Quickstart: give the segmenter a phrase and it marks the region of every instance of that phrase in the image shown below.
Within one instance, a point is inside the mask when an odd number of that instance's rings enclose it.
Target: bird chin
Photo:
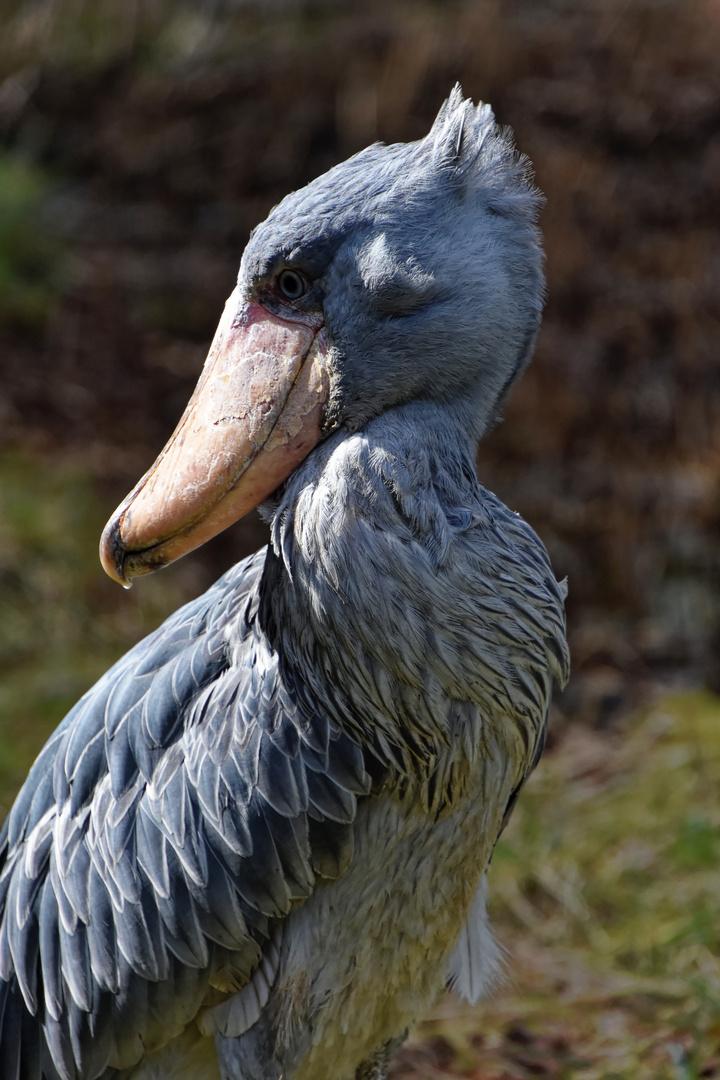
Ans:
[[[171,439],[153,465],[111,517],[102,535],[100,558],[109,576],[127,587],[135,576],[145,575],[181,557],[216,535],[272,494],[316,445],[322,434],[324,410],[330,388],[325,337],[322,327],[279,317],[253,301],[245,301],[236,289],[228,300],[198,385]]]

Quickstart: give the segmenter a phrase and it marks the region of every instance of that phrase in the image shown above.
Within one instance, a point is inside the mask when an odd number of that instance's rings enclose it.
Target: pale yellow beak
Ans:
[[[133,577],[150,573],[196,548],[263,501],[288,477],[320,439],[324,407],[329,393],[325,343],[322,328],[274,316],[257,302],[244,300],[236,288],[228,300],[198,384],[175,431],[154,464],[114,513],[103,532],[100,547],[101,562],[111,578],[127,586]]]

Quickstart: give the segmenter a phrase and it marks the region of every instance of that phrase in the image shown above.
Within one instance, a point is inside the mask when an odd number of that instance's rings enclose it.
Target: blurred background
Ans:
[[[493,864],[494,918],[510,956],[507,985],[486,1007],[466,1010],[449,997],[417,1032],[394,1068],[396,1077],[720,1077],[720,996],[717,856],[720,852],[720,544],[720,365],[718,358],[720,271],[720,10],[716,0],[363,0],[0,0],[0,812],[4,813],[36,752],[70,705],[121,652],[265,538],[258,518],[248,518],[191,557],[123,594],[100,571],[96,543],[108,515],[162,447],[192,390],[250,230],[286,194],[372,141],[422,138],[455,81],[512,127],[548,200],[542,220],[547,252],[548,302],[534,362],[513,395],[504,421],[480,448],[479,477],[537,528],[560,576],[568,576],[573,679],[553,710],[549,753],[530,784]]]

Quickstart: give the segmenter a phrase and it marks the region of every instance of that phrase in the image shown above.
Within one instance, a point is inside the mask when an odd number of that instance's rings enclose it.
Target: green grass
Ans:
[[[509,954],[510,979],[504,990],[482,1006],[471,1010],[448,998],[422,1026],[398,1067],[396,1076],[462,1076],[484,1078],[544,1076],[607,1080],[618,1078],[685,1080],[720,1075],[720,877],[717,870],[720,847],[720,700],[697,692],[668,698],[637,716],[622,736],[598,735],[584,728],[570,729],[554,753],[546,755],[521,798],[513,819],[497,850],[490,873],[493,923]],[[438,1074],[438,1038],[445,1067]]]
[[[111,663],[188,597],[178,574],[160,575],[128,594],[105,578],[98,561],[98,541],[109,508],[98,500],[90,472],[82,466],[8,451],[0,453],[0,817],[4,814],[39,749],[68,709]]]

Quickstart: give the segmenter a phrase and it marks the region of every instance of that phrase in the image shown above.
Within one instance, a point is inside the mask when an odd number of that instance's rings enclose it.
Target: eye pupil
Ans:
[[[280,291],[287,299],[295,300],[302,296],[306,287],[304,279],[296,272],[285,268],[279,275],[277,280],[277,284]]]

